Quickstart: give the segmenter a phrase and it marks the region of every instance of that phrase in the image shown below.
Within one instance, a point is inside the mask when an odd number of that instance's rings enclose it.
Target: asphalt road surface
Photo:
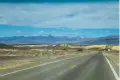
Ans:
[[[34,68],[21,71],[15,73],[11,73],[7,75],[1,76],[0,75],[0,80],[116,80],[111,69],[104,56],[100,53],[92,55],[86,56],[88,55],[84,56],[77,56],[73,58],[69,58],[67,59],[61,60],[54,62],[41,66],[36,67]]]

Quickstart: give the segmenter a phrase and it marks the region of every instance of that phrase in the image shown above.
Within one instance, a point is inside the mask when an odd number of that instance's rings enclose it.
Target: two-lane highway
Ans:
[[[43,65],[29,69],[19,71],[15,72],[11,73],[13,72],[7,74],[7,73],[0,76],[0,80],[116,80],[110,67],[105,58],[102,54],[103,53],[99,53],[92,55],[78,56],[70,58],[63,59],[53,62],[45,63],[47,64]]]

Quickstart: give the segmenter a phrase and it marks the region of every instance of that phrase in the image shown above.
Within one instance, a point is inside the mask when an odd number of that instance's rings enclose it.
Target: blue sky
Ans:
[[[5,2],[18,3],[22,2],[23,3],[29,3],[27,2],[32,3],[69,3],[67,2],[71,3],[78,2],[76,3],[81,2],[79,3],[84,2],[109,2],[120,1],[118,0],[0,0],[0,2]]]
[[[91,0],[91,2],[87,1],[85,2],[82,1],[78,3],[74,3],[74,1],[70,3],[64,3],[66,2],[60,3],[16,3],[0,3],[0,37],[13,36],[28,36],[47,35],[51,34],[57,36],[81,36],[96,37],[112,35],[118,35],[119,19],[119,13],[118,8],[119,8],[117,0],[105,0],[105,2],[103,1],[94,2],[94,0]],[[15,0],[11,0],[13,1]],[[53,1],[55,0],[51,0]]]

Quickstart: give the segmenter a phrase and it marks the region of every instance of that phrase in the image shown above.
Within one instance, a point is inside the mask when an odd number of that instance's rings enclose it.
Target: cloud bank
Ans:
[[[118,28],[119,24],[118,19],[119,14],[118,11],[118,3],[77,3],[79,4],[75,3],[57,4],[10,4],[4,3],[6,4],[1,3],[0,6],[0,24],[15,25],[20,26],[24,26],[41,27],[62,27],[79,28]]]

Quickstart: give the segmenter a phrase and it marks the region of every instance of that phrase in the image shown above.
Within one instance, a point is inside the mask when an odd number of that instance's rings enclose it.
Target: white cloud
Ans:
[[[1,2],[0,7],[0,24],[4,24],[28,26],[45,27],[60,27],[83,28],[101,28],[99,27],[105,28],[118,27],[119,22],[118,21],[118,3],[90,3],[68,4],[2,4]]]
[[[44,31],[40,31],[40,33],[44,33]]]
[[[20,31],[16,31],[17,34],[23,34],[25,32]]]

